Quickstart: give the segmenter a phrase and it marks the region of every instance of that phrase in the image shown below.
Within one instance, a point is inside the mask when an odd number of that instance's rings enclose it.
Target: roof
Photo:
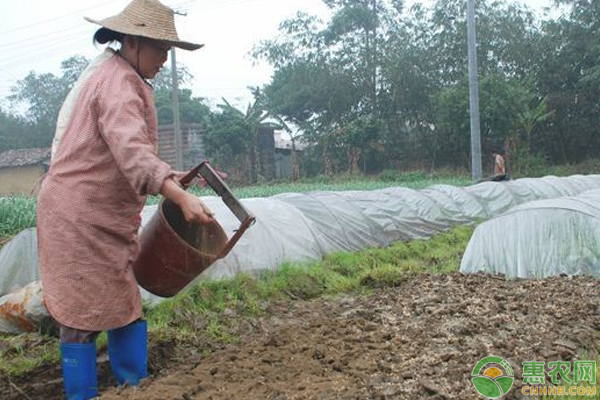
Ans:
[[[31,149],[27,149],[9,150],[0,154],[0,168],[34,165],[42,163],[50,160],[51,152],[51,148],[35,148]]]
[[[275,131],[274,134],[275,150],[292,150],[292,143],[291,139],[288,134],[287,134],[282,131]],[[301,138],[295,138],[295,151],[301,151],[307,148],[308,144]]]

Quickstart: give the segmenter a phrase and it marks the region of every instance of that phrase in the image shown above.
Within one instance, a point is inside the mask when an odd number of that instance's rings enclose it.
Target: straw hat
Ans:
[[[133,0],[122,12],[114,16],[100,20],[84,17],[88,21],[114,31],[129,35],[140,36],[167,42],[173,46],[188,50],[196,50],[204,45],[179,40],[174,21],[174,11],[157,0]]]

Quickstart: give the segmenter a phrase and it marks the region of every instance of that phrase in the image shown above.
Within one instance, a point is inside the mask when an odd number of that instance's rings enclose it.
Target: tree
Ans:
[[[160,72],[152,81],[152,85],[155,91],[165,90],[170,91],[172,90],[172,71],[168,66],[163,66]],[[178,63],[177,66],[177,71],[178,87],[183,88],[189,84],[193,81],[193,75],[191,74],[186,66]]]
[[[354,140],[343,135],[355,136],[357,124],[348,125],[355,118],[375,116],[379,114],[378,99],[378,76],[381,70],[378,47],[387,33],[379,28],[391,25],[394,18],[389,18],[392,13],[395,17],[401,9],[401,1],[347,0],[330,0],[324,2],[335,14],[325,26],[316,18],[301,13],[279,25],[283,36],[275,40],[261,42],[254,50],[254,57],[266,59],[276,67],[273,81],[264,88],[265,94],[275,106],[274,111],[288,120],[305,129],[304,137],[322,148],[326,173],[331,173],[333,164],[328,158],[331,153],[331,146],[341,146],[349,169],[356,172],[356,154],[360,158],[363,147],[353,147]],[[351,161],[346,157],[350,154],[354,157]]]
[[[191,89],[180,89],[178,95],[180,119],[181,123],[198,123],[206,125],[209,123],[211,112],[209,107],[205,104],[203,99],[198,97],[193,97]],[[173,123],[172,93],[170,89],[161,88],[155,91],[155,105],[157,110],[158,120],[161,125]]]
[[[521,126],[525,133],[526,145],[526,151],[528,155],[531,155],[531,137],[533,129],[541,122],[545,121],[554,114],[555,110],[548,111],[548,96],[545,97],[534,106],[531,104],[537,100],[530,94],[529,99],[525,99],[518,110],[516,110],[517,118]]]
[[[233,106],[224,98],[222,104],[216,105],[222,112],[214,114],[210,128],[205,136],[205,144],[208,153],[226,164],[235,166],[245,181],[255,183],[261,178],[270,179],[265,149],[259,147],[259,135],[262,129],[282,128],[289,132],[292,132],[284,119],[276,113],[275,108],[269,99],[259,87],[249,87],[254,99],[243,112]],[[262,170],[267,176],[258,176]],[[267,169],[260,169],[264,165]]]
[[[547,133],[543,144],[552,159],[564,162],[573,162],[597,155],[600,144],[600,137],[598,129],[598,116],[600,112],[600,49],[598,45],[600,38],[600,9],[597,1],[573,0],[557,0],[554,4],[566,7],[564,16],[556,20],[545,21],[543,25],[544,36],[539,49],[540,59],[536,83],[539,91],[548,95],[548,108],[555,111],[554,118],[544,126]]]
[[[365,150],[373,146],[373,144],[379,137],[383,125],[382,121],[373,115],[360,116],[354,119],[345,126],[344,133],[341,138],[344,143],[347,150],[348,164],[348,173],[353,174],[358,174],[361,170],[359,165],[359,161]]]
[[[268,61],[275,67],[274,79],[263,89],[277,113],[305,130],[303,136],[322,150],[323,166],[327,173],[344,164],[349,171],[357,172],[360,158],[363,163],[363,171],[375,170],[388,166],[422,164],[425,159],[434,159],[440,146],[445,146],[444,152],[449,157],[438,160],[455,164],[462,158],[468,148],[468,137],[464,138],[464,131],[456,129],[458,125],[468,123],[469,117],[465,112],[449,112],[457,108],[449,101],[453,96],[452,89],[463,85],[467,74],[466,52],[466,3],[461,0],[440,0],[428,9],[418,4],[405,11],[401,1],[367,0],[322,0],[332,11],[332,19],[324,22],[305,14],[298,14],[280,25],[280,35],[275,39],[261,42],[254,50],[254,57]],[[518,5],[481,0],[478,4],[479,17],[478,32],[481,41],[480,60],[482,76],[495,76],[498,84],[504,80],[517,84],[536,71],[532,56],[540,34],[534,14],[526,8]],[[506,132],[505,119],[493,114],[493,108],[489,107],[489,132]],[[376,163],[369,169],[368,160]],[[450,107],[440,111],[442,105]]]
[[[322,60],[315,60],[312,62],[302,61],[282,67],[275,72],[272,82],[264,88],[264,98],[263,103],[269,103],[269,116],[279,116],[301,128],[304,132],[302,137],[322,148],[325,174],[333,174],[332,162],[329,158],[331,146],[336,144],[336,134],[344,123],[346,116],[351,114],[353,108],[357,101],[358,91],[350,74],[342,68],[327,64]],[[292,137],[294,143],[296,138]]]
[[[252,180],[252,161],[250,155],[250,149],[252,148],[253,132],[253,128],[244,113],[234,107],[223,98],[223,103],[218,106],[221,111],[212,115],[211,122],[203,137],[206,153],[211,156],[216,164],[221,165],[226,165],[231,169],[233,178],[248,182]]]
[[[32,147],[39,147],[35,137],[32,137],[30,125],[21,117],[12,114],[0,108],[0,152],[12,149],[16,149]]]
[[[522,121],[519,113],[523,111],[534,96],[519,80],[506,78],[500,75],[496,74],[483,77],[480,82],[480,110],[482,141],[484,145],[484,150],[490,151],[495,148],[502,147],[506,140],[516,134],[521,125]],[[466,79],[458,85],[444,89],[439,94],[436,101],[438,114],[437,127],[439,138],[439,163],[444,164],[452,164],[458,161],[466,168],[469,164],[469,105],[468,83]],[[450,158],[459,157],[453,162]]]
[[[269,116],[267,111],[263,107],[261,100],[261,93],[259,88],[250,88],[254,98],[253,102],[249,103],[245,114],[243,114],[243,120],[250,130],[251,144],[249,154],[250,158],[249,162],[250,168],[250,174],[251,182],[254,183],[258,181],[259,162],[258,137],[260,128],[262,124]],[[225,103],[222,107],[230,109],[233,108],[229,103]]]
[[[73,86],[81,74],[89,64],[90,61],[86,58],[79,55],[75,55],[65,60],[61,63],[61,67],[62,71],[61,79],[69,89]]]
[[[85,68],[89,61],[81,56],[74,56],[61,63],[62,75],[58,77],[51,73],[39,74],[32,71],[23,79],[11,88],[12,95],[8,97],[14,106],[23,105],[27,107],[26,117],[32,131],[29,142],[20,144],[26,147],[44,147],[49,146],[54,135],[55,126],[60,108],[69,91],[80,74]]]
[[[509,78],[526,79],[534,72],[537,65],[536,55],[541,33],[536,23],[535,14],[528,8],[518,3],[501,1],[479,0],[477,4],[477,23],[478,69],[480,75],[501,74]],[[467,56],[466,0],[438,0],[431,8],[431,17],[427,22],[425,46],[429,47],[442,85],[459,83],[467,74],[467,64],[465,60]]]

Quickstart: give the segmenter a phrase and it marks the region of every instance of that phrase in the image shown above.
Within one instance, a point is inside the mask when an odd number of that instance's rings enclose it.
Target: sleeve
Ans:
[[[173,175],[171,168],[167,163],[159,159],[156,153],[154,145],[148,136],[144,104],[139,87],[136,91],[137,77],[124,76],[124,79],[109,79],[98,89],[101,91],[98,106],[98,126],[100,134],[107,144],[116,162],[119,169],[136,193],[143,195],[159,193],[165,179]]]

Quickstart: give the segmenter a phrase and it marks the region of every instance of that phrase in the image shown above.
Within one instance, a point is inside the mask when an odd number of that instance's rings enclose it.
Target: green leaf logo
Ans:
[[[501,358],[495,356],[491,356],[483,359],[477,363],[472,372],[472,381],[475,388],[480,394],[486,397],[494,399],[498,398],[506,394],[511,388],[514,381],[514,374],[512,369],[508,362]]]

